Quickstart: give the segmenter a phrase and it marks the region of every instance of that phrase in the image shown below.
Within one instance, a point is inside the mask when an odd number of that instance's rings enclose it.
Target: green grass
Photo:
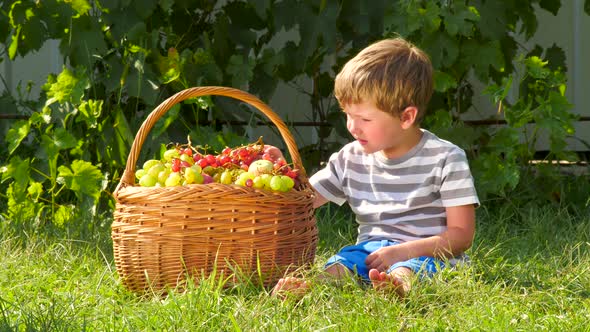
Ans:
[[[250,285],[240,285],[224,290],[215,280],[206,280],[182,293],[172,293],[167,297],[152,296],[139,297],[126,291],[121,285],[114,267],[108,230],[88,242],[63,239],[2,235],[0,247],[0,331],[312,331],[425,331],[440,330],[475,331],[589,331],[590,313],[590,219],[586,216],[577,216],[548,208],[515,213],[508,210],[490,211],[480,208],[478,212],[478,229],[474,247],[469,252],[473,262],[470,266],[441,273],[432,279],[423,281],[413,289],[408,298],[403,300],[346,282],[339,284],[316,284],[311,291],[300,300],[290,299],[283,301],[268,295],[268,290]],[[354,239],[355,229],[349,214],[330,206],[317,212],[321,239],[316,262],[318,269],[334,250]],[[312,280],[317,270],[307,272]]]

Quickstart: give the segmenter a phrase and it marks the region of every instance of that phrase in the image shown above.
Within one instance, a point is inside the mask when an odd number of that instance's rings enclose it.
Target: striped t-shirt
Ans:
[[[436,235],[446,230],[446,207],[474,204],[479,206],[479,202],[465,152],[457,146],[438,137],[426,130],[422,130],[423,134],[419,143],[402,157],[395,159],[387,159],[381,151],[367,155],[357,141],[345,145],[339,152],[333,154],[325,167],[310,178],[311,185],[325,198],[339,205],[348,202],[356,216],[358,227],[358,243],[370,240],[389,240],[404,242]]]

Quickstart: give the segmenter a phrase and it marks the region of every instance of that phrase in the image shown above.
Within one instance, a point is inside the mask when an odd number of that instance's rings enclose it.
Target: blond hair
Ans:
[[[361,51],[353,58],[347,62],[335,79],[335,86],[334,90],[335,96],[342,108],[348,104],[366,101],[372,102],[381,110],[398,117],[406,107],[413,106],[419,110],[415,123],[420,123],[426,111],[427,105],[432,95],[433,89],[433,67],[427,54],[409,42],[401,38],[394,38],[379,41],[370,45]]]

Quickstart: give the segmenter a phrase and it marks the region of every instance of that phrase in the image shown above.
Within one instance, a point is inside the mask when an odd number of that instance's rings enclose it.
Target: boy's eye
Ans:
[[[373,121],[371,119],[363,118],[362,117],[362,121],[367,122]]]

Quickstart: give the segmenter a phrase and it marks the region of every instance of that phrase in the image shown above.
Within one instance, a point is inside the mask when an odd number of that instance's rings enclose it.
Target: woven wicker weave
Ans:
[[[313,191],[310,186],[294,140],[284,122],[265,104],[257,98],[240,90],[223,87],[196,87],[184,90],[167,99],[149,114],[135,137],[124,172],[114,194],[116,201],[112,231],[115,265],[124,285],[132,291],[163,290],[170,288],[182,288],[187,280],[199,281],[200,277],[217,276],[223,274],[227,277],[237,270],[241,276],[253,277],[266,286],[272,285],[288,270],[296,269],[313,262],[317,240],[317,231],[313,208]],[[280,193],[217,183],[167,187],[142,187],[135,185],[135,169],[139,154],[146,137],[158,119],[177,103],[186,99],[206,95],[214,95],[230,97],[254,106],[272,121],[279,131],[288,148],[294,167],[300,169],[301,189]]]

